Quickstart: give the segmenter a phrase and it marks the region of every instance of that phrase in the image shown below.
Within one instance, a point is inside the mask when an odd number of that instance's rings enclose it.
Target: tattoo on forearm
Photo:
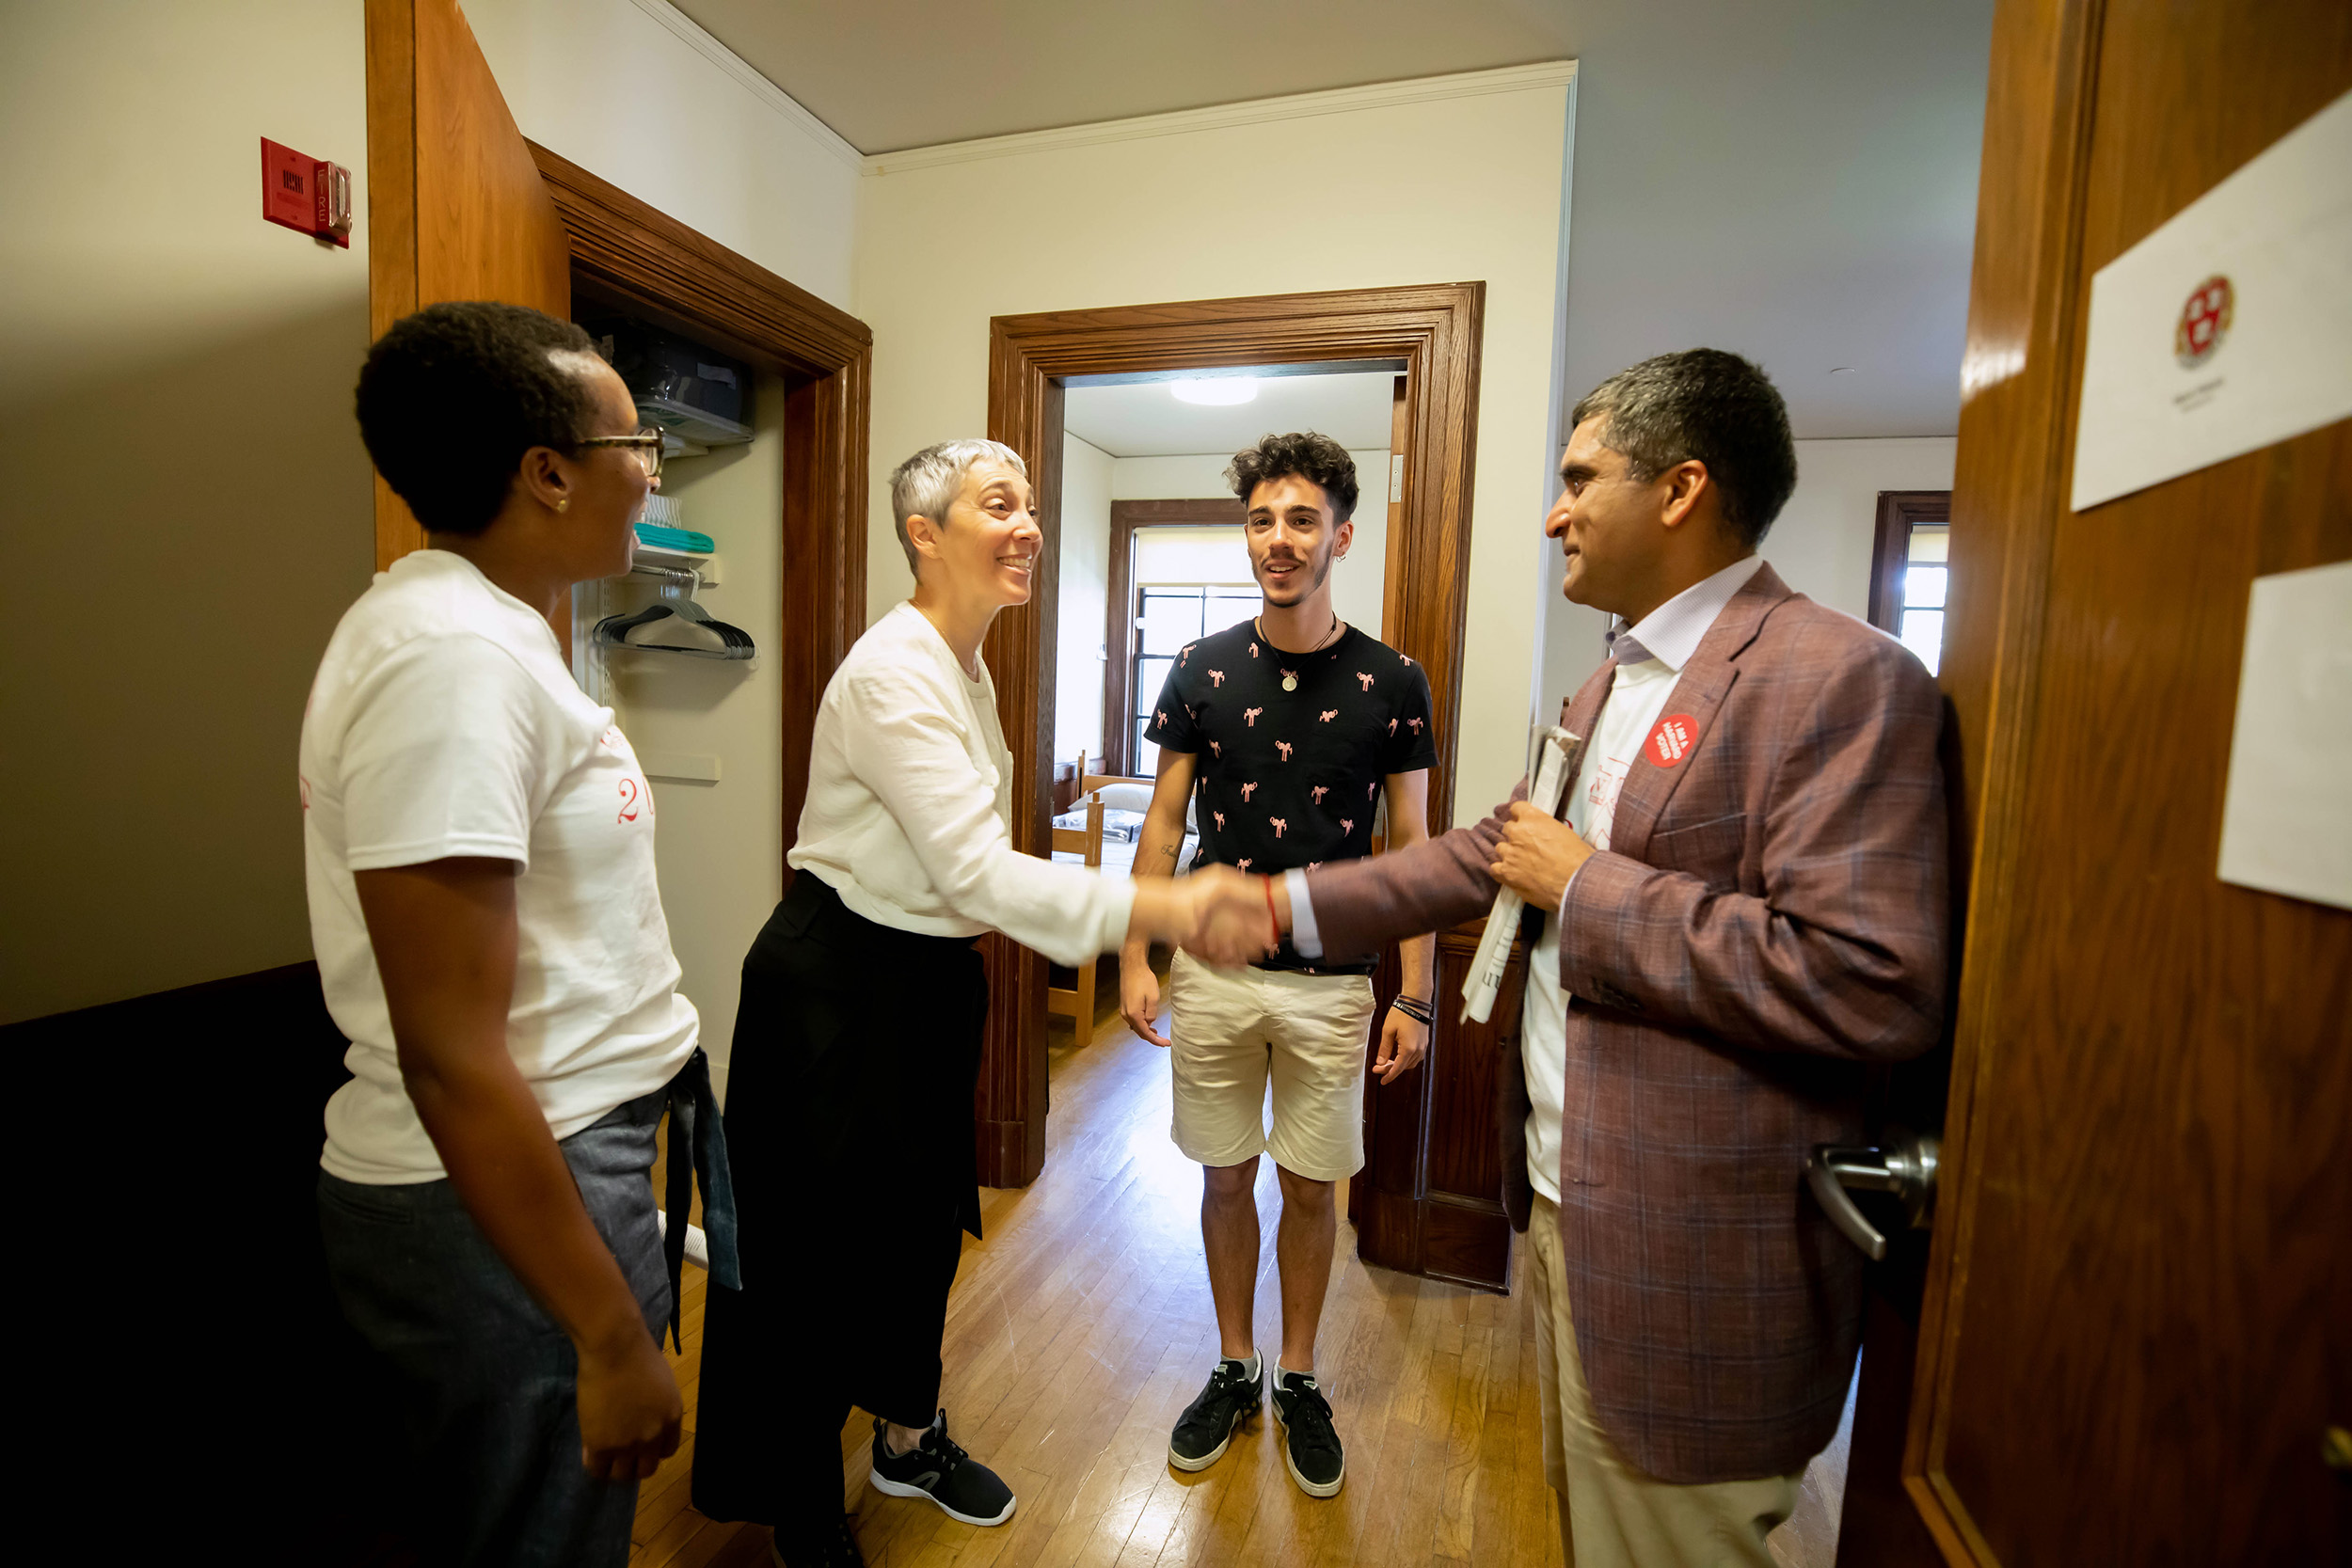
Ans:
[[[1179,849],[1176,846],[1164,846],[1159,852],[1167,859],[1172,862],[1178,857]]]

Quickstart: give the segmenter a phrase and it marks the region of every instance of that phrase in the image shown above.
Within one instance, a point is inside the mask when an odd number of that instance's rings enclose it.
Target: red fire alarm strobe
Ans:
[[[342,166],[313,158],[263,137],[261,142],[263,189],[263,216],[268,220],[347,249],[352,219],[349,171]]]

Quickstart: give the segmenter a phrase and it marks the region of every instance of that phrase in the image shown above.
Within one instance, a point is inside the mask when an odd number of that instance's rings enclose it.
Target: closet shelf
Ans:
[[[641,565],[670,570],[676,570],[691,567],[699,573],[705,587],[718,586],[722,579],[721,558],[718,554],[702,554],[645,544],[641,540],[637,545],[633,560]]]
[[[674,399],[641,395],[634,400],[641,418],[684,442],[707,447],[749,443],[756,433],[747,425]]]

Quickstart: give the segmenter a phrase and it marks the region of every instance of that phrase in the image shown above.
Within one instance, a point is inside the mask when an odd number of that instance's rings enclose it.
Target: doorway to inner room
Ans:
[[[1058,542],[1053,850],[1056,859],[1129,875],[1158,761],[1146,732],[1170,666],[1184,646],[1256,615],[1262,604],[1245,538],[1246,507],[1225,477],[1235,453],[1271,434],[1315,432],[1337,441],[1354,460],[1358,488],[1345,557],[1332,565],[1333,611],[1343,624],[1378,638],[1382,631],[1387,555],[1395,428],[1405,391],[1402,363],[1245,367],[1210,377],[1090,378],[1066,388]],[[1118,961],[1108,954],[1092,965],[1052,969],[1046,995],[1049,1017],[1071,1022],[1073,1045],[1086,1047],[1117,1010]],[[1197,841],[1189,818],[1179,863],[1188,865]]]
[[[1345,365],[1403,374],[1401,506],[1386,540],[1389,565],[1409,558],[1414,570],[1384,572],[1381,635],[1421,663],[1431,686],[1438,754],[1429,798],[1451,801],[1485,284],[1473,282],[1171,303],[993,318],[987,430],[1027,460],[1048,546],[1030,604],[999,615],[983,648],[998,688],[1002,724],[1014,748],[1014,846],[1029,853],[1050,854],[1060,629],[1057,550],[1064,489],[1065,403],[1073,388],[1230,374],[1248,368]],[[983,938],[992,995],[976,1109],[976,1145],[982,1183],[1011,1187],[1032,1181],[1044,1164],[1047,1097],[1046,963],[1001,938]]]

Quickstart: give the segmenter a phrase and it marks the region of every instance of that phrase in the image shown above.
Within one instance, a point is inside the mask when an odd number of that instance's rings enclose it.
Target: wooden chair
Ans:
[[[1076,966],[1074,987],[1065,988],[1048,984],[1046,1006],[1049,1015],[1070,1016],[1074,1022],[1079,1045],[1089,1043],[1093,1025],[1099,959],[1091,957]],[[1089,868],[1099,868],[1102,863],[1103,805],[1098,795],[1088,800],[1085,829],[1053,828],[1051,847],[1057,852],[1079,852]]]
[[[1080,854],[1088,867],[1099,870],[1103,863],[1104,805],[1100,792],[1104,785],[1130,783],[1152,784],[1152,780],[1089,772],[1089,759],[1081,753],[1075,769],[1086,804],[1086,826],[1081,829],[1053,828],[1052,850]],[[1080,1045],[1090,1043],[1098,991],[1099,958],[1076,966],[1074,986],[1047,986],[1048,1015],[1072,1017]]]

